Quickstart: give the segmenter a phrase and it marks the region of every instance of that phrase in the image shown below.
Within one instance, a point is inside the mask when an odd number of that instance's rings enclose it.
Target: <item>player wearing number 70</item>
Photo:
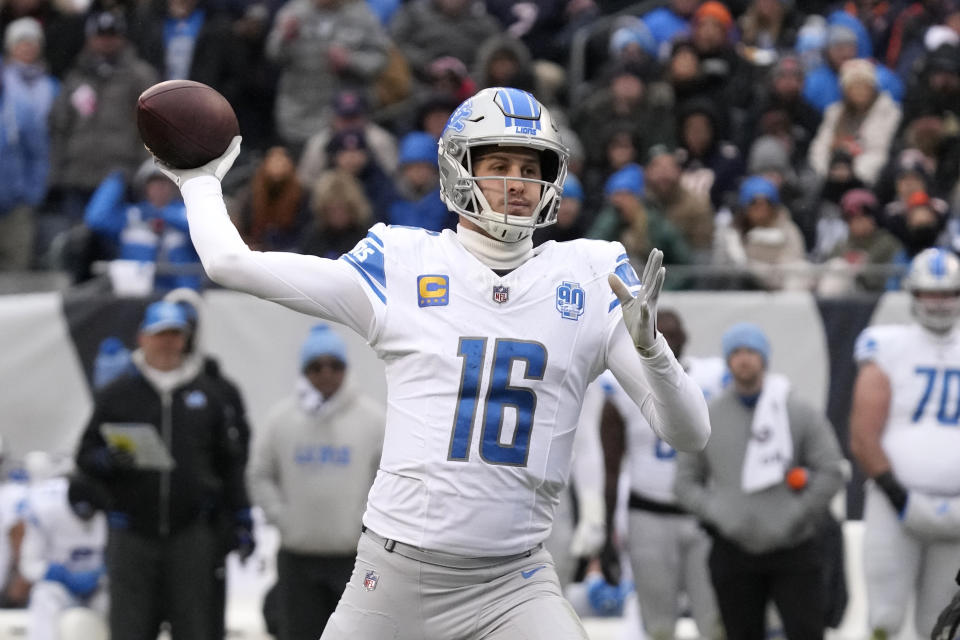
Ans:
[[[238,151],[238,138],[224,156],[199,169],[184,171],[166,168],[183,191],[193,240],[208,275],[216,282],[346,326],[363,336],[386,364],[388,404],[383,456],[364,516],[355,570],[322,639],[506,638],[581,639],[587,635],[560,592],[551,557],[541,545],[549,533],[559,493],[567,480],[576,424],[586,385],[609,367],[663,439],[680,450],[700,450],[711,433],[702,393],[683,371],[655,327],[656,302],[663,281],[662,252],[651,251],[642,278],[637,278],[620,243],[580,240],[532,247],[533,229],[554,223],[569,157],[549,112],[531,94],[511,88],[490,88],[465,101],[450,118],[438,146],[442,199],[459,218],[458,230],[437,233],[377,224],[356,248],[336,261],[295,254],[250,252],[229,220],[219,184]]]
[[[937,248],[924,250],[913,259],[905,285],[912,295],[913,325],[868,327],[858,338],[854,355],[861,367],[855,384],[850,424],[852,453],[869,478],[864,515],[864,558],[869,624],[877,640],[896,635],[904,623],[908,602],[915,597],[915,621],[918,637],[929,638],[940,611],[949,603],[953,588],[953,574],[960,562],[960,337],[954,327],[960,312],[960,260],[950,252]]]

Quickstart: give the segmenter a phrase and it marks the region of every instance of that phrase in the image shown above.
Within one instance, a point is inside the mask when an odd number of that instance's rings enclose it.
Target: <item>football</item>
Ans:
[[[171,80],[159,83],[149,88],[140,95],[137,104],[137,125],[142,141],[151,153],[164,162],[178,169],[189,169],[201,166],[223,154],[233,138],[239,134],[238,120],[230,104],[218,91],[202,83],[185,80]]]

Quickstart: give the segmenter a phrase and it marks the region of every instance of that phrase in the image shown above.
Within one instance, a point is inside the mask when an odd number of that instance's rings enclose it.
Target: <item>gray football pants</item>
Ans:
[[[669,640],[673,638],[678,617],[681,591],[686,591],[702,639],[722,637],[722,627],[710,577],[708,560],[712,541],[693,516],[656,513],[632,508],[629,513],[629,554],[643,623],[648,636],[655,640]]]
[[[355,568],[336,610],[327,625],[320,640],[589,640],[580,621],[561,593],[551,556],[542,548],[504,560],[464,558],[420,551],[399,543],[392,547],[365,532],[360,538]]]
[[[872,630],[881,629],[893,637],[904,624],[908,603],[913,595],[916,599],[915,618],[914,623],[921,638],[929,638],[939,613],[949,602],[955,588],[953,578],[960,563],[960,541],[924,541],[905,529],[887,498],[871,481],[867,486],[864,517],[863,562],[866,584],[869,625]]]

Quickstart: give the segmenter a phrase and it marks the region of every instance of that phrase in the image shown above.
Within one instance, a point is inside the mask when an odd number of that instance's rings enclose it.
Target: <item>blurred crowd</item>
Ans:
[[[163,79],[191,79],[214,86],[235,106],[244,140],[242,157],[224,185],[232,215],[250,246],[338,257],[378,221],[440,230],[455,225],[439,199],[435,143],[455,106],[481,88],[504,85],[530,90],[559,117],[573,159],[558,224],[539,233],[536,242],[586,237],[620,240],[639,264],[654,245],[665,251],[672,288],[809,289],[826,295],[892,289],[912,256],[931,245],[960,249],[958,174],[960,170],[960,3],[955,0],[826,1],[758,0],[542,1],[408,0],[7,0],[0,9],[3,38],[0,149],[0,270],[58,269],[78,284],[104,272],[111,260],[153,266],[135,276],[160,289],[203,285],[201,270],[186,235],[182,201],[140,145],[133,108],[141,91]]]

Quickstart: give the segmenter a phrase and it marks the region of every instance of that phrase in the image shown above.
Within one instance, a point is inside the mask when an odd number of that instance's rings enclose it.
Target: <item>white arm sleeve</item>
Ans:
[[[684,371],[670,350],[662,334],[658,333],[651,357],[643,357],[637,352],[622,322],[618,322],[611,333],[607,345],[606,357],[607,365],[627,393],[637,404],[654,431],[671,446],[680,451],[699,451],[705,446],[711,431],[706,403],[702,391]]]
[[[300,312],[342,323],[370,341],[374,331],[374,313],[371,304],[354,275],[350,266],[341,261],[285,252],[255,252],[247,247],[228,215],[223,199],[220,182],[213,176],[190,179],[182,187],[192,241],[208,276],[222,286],[275,302]]]

